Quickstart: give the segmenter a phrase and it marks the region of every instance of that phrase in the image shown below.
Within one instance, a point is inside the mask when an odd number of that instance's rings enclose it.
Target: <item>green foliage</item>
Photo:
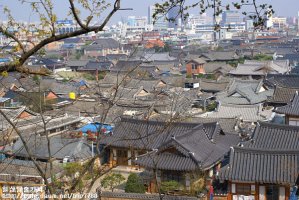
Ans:
[[[3,71],[2,73],[1,71],[1,76],[6,77],[8,76],[8,72],[7,71]]]
[[[66,175],[71,177],[73,176],[78,172],[80,173],[81,172],[83,168],[81,164],[80,163],[72,162],[70,163],[66,163],[63,168],[64,168],[65,172]]]
[[[34,82],[38,84],[40,81],[40,77],[38,75],[34,75],[32,79],[33,79]]]
[[[65,83],[66,83],[70,80],[67,78],[63,78],[62,82]]]
[[[273,60],[273,57],[268,55],[263,54],[259,54],[255,56],[254,55],[253,60],[266,61]]]
[[[207,106],[207,111],[214,111],[217,107],[217,103],[214,101]]]
[[[52,177],[52,186],[53,184],[54,188],[61,189],[63,185],[63,184],[60,180],[59,181],[55,175]]]
[[[199,74],[198,73],[197,78],[204,78],[206,76],[203,74]]]
[[[166,193],[171,191],[178,190],[181,186],[177,181],[171,180],[172,181],[167,181],[161,182],[161,191]]]
[[[242,64],[244,64],[245,60],[245,58],[243,57],[239,58],[238,60],[232,61],[228,61],[227,64],[231,65],[233,67],[237,67],[239,63]]]
[[[78,51],[75,53],[75,58],[76,60],[80,60],[81,56],[82,58],[82,53]]]
[[[95,75],[90,74],[88,73],[84,73],[83,76],[84,79],[89,80],[91,81],[96,80]]]
[[[211,80],[215,79],[215,75],[213,74],[209,74],[205,77],[208,79],[212,79]]]
[[[187,76],[186,74],[186,78],[192,78],[192,75],[188,74]]]
[[[118,173],[113,173],[106,175],[101,182],[101,185],[105,188],[109,188],[113,193],[113,190],[125,180],[125,177],[122,175]]]
[[[93,42],[91,41],[86,41],[85,44],[86,46],[91,44]]]
[[[88,180],[92,179],[92,175],[88,173],[88,175],[87,173],[84,177],[84,180]]]
[[[146,188],[145,187],[137,174],[133,173],[131,173],[128,178],[127,183],[126,181],[125,192],[128,193],[145,193]]]

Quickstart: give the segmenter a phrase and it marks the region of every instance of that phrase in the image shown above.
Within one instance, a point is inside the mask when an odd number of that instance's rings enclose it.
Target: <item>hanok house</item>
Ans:
[[[276,108],[275,112],[280,114],[284,114],[285,116],[285,124],[297,126],[299,126],[299,99],[298,92],[296,92],[292,101],[287,105],[280,107]]]
[[[228,183],[228,199],[231,200],[245,199],[264,200],[289,200],[290,188],[294,186],[299,173],[299,167],[298,163],[299,157],[299,145],[298,141],[299,133],[299,127],[266,123],[258,123],[258,124],[250,140],[242,144],[241,146],[232,148],[230,154],[230,160],[228,164],[220,170],[219,179]]]
[[[89,142],[83,137],[77,138],[67,137],[66,134],[61,134],[49,137],[49,143],[47,138],[43,136],[33,135],[28,136],[24,138],[30,151],[33,158],[39,161],[46,162],[51,158],[55,163],[62,162],[66,157],[69,161],[84,162],[90,159],[94,156],[95,152],[95,145]],[[6,146],[4,153],[8,156],[16,157],[21,159],[26,160],[30,159],[30,155],[28,153],[25,149],[23,143],[19,138],[12,146]],[[49,145],[49,149],[45,148]],[[48,151],[50,148],[51,152]]]
[[[39,112],[40,110],[40,105],[42,109],[43,110],[49,110],[54,108],[58,108],[69,104],[72,102],[66,99],[59,97],[56,93],[51,90],[41,91],[18,91],[8,90],[4,96],[6,98],[10,98],[13,103],[19,105],[23,105],[28,107],[32,110]]]
[[[18,129],[23,136],[28,136],[32,134],[39,135],[44,135],[47,133],[50,135],[64,132],[68,130],[76,129],[81,120],[75,116],[57,116],[54,118],[52,118],[45,116],[42,119],[42,116],[38,114],[33,112],[24,106],[19,108],[6,108],[1,110],[5,115]],[[9,144],[14,141],[18,139],[18,135],[17,134],[7,120],[0,114],[0,122],[1,120],[0,129],[0,146]],[[42,120],[44,119],[46,123],[46,128]]]
[[[44,181],[34,166],[32,162],[25,161],[12,159],[5,160],[0,162],[0,197],[4,199],[18,199],[21,195],[23,199],[29,198],[29,195],[33,197],[33,199],[41,199],[44,194]]]
[[[247,79],[259,79],[263,78],[269,74],[285,74],[287,73],[291,70],[287,61],[267,61],[269,62],[261,61],[250,61],[246,60],[243,64],[238,64],[237,68],[232,70],[229,72],[230,76],[238,78]]]
[[[297,90],[298,92],[299,90],[299,76],[297,75],[271,75],[269,73],[264,81],[267,86],[274,89],[274,92],[273,97],[268,100],[268,105],[272,105],[276,107],[283,106],[289,103],[293,98]]]
[[[224,104],[246,105],[252,105],[266,102],[273,94],[273,89],[269,89],[263,85],[263,80],[243,80],[233,79],[228,86],[226,90],[222,92],[217,94],[217,100]]]
[[[199,124],[191,123],[181,123],[175,122],[171,123],[155,121],[138,120],[126,118],[122,118],[115,128],[112,136],[106,137],[102,140],[102,144],[107,146],[107,152],[109,157],[108,162],[110,166],[121,165],[136,167],[136,165],[143,167],[151,174],[154,170],[158,170],[158,182],[173,180],[177,181],[183,185],[188,191],[192,188],[192,184],[202,178],[202,174],[210,179],[219,167],[224,159],[226,153],[229,152],[230,146],[235,145],[239,143],[239,135],[225,134],[218,123]],[[155,191],[155,182],[153,176],[147,177],[150,191]]]
[[[198,124],[186,123],[173,123],[172,125],[168,125],[164,122],[152,121],[140,120],[123,117],[120,122],[117,123],[113,131],[113,136],[105,136],[100,142],[102,146],[107,146],[107,158],[106,162],[111,166],[119,165],[126,166],[130,166],[134,167],[132,164],[132,159],[139,155],[141,155],[153,149],[157,149],[163,141],[166,141],[171,138],[171,135],[177,135],[189,130],[196,126]]]
[[[204,67],[205,61],[203,59],[199,58],[196,58],[191,60],[186,63],[186,67],[187,75],[192,77],[193,76],[199,75],[200,74],[204,74],[206,73],[204,69]]]
[[[108,54],[112,54],[110,53],[116,54],[118,53],[123,54],[124,52],[121,47],[121,45],[119,42],[112,38],[99,38],[91,43],[91,44],[84,47],[84,55],[92,57],[105,56]]]

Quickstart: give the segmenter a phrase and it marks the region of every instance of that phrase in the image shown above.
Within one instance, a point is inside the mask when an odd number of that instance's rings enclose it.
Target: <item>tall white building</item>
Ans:
[[[153,29],[156,30],[167,30],[168,26],[168,22],[165,17],[165,16],[161,14],[157,16],[156,21],[154,21],[153,15],[155,11],[155,6],[149,6],[148,11],[148,21],[150,25],[153,25]]]
[[[146,16],[128,16],[127,23],[128,26],[146,26],[148,24],[148,20]]]

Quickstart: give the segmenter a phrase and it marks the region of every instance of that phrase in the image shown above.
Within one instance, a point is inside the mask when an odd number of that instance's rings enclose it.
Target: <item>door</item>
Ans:
[[[265,197],[266,193],[265,186],[259,186],[259,200],[266,200],[266,195]]]
[[[267,185],[266,188],[266,199],[269,200],[279,200],[279,186],[275,185]]]
[[[123,165],[127,166],[128,164],[128,155],[127,150],[117,150],[117,165]]]

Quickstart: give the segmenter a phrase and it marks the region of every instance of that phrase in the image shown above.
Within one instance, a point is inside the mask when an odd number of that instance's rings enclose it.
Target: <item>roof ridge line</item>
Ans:
[[[242,152],[262,153],[265,152],[263,153],[279,154],[299,154],[299,149],[297,150],[289,150],[273,149],[267,149],[257,148],[241,147],[236,146],[234,147],[233,148],[235,153],[236,150]]]

